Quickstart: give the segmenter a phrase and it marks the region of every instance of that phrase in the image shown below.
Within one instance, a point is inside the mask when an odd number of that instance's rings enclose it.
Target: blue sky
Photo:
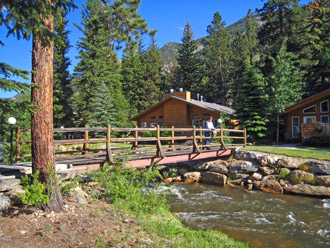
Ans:
[[[214,13],[218,11],[227,25],[232,24],[245,16],[250,8],[253,12],[257,8],[261,8],[266,0],[209,0],[142,0],[138,13],[145,19],[148,24],[150,29],[154,29],[158,30],[156,37],[156,43],[160,49],[166,42],[180,42],[183,35],[183,29],[188,21],[191,26],[196,40],[207,35],[206,31],[207,27],[212,21]],[[0,61],[22,69],[31,70],[31,52],[32,48],[31,41],[22,40],[18,41],[13,37],[6,38],[6,29],[0,26],[0,39],[5,42],[6,46],[0,48]],[[68,54],[72,64],[69,68],[71,72],[78,61],[75,57],[78,53],[75,45],[81,35],[80,31],[71,23],[80,23],[80,19],[82,4],[86,0],[73,0],[79,9],[76,9],[68,15],[69,25],[68,29],[71,30],[71,34],[69,35],[70,43],[73,46]],[[16,92],[5,92],[0,90],[0,98],[7,97],[11,97],[17,94]],[[300,4],[307,4],[310,0],[301,0]]]

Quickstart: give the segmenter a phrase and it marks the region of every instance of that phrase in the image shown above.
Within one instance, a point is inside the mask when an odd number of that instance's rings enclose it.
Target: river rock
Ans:
[[[275,173],[275,169],[270,167],[264,166],[262,167],[260,167],[259,170],[260,171],[264,174],[263,175],[267,176]]]
[[[9,207],[11,203],[11,201],[9,197],[5,195],[1,194],[0,195],[0,212],[4,212],[7,211],[7,210]]]
[[[262,179],[263,176],[261,176],[263,175],[257,172],[255,173],[253,173],[250,177],[251,180],[253,181],[257,180],[257,181]]]
[[[13,179],[4,179],[0,180],[0,192],[7,191],[13,188],[18,185],[20,180],[15,178]]]
[[[228,174],[227,162],[223,161],[225,163],[216,163],[212,164],[208,167],[208,171],[224,174]]]
[[[269,175],[262,178],[262,181],[273,180],[278,180],[279,178],[280,177],[276,174],[272,174],[274,175]]]
[[[199,172],[188,172],[183,175],[184,181],[186,183],[196,183],[200,182],[201,178],[201,173]]]
[[[245,174],[257,172],[259,167],[258,165],[248,161],[236,161],[231,165],[229,166],[229,170],[230,174],[236,174],[238,173]]]
[[[292,169],[298,169],[300,164],[300,160],[290,157],[286,157],[278,159],[277,164],[278,166],[287,168]]]
[[[314,174],[299,170],[293,170],[288,177],[288,180],[293,184],[298,184],[302,183],[313,184],[314,182]]]
[[[286,192],[290,192],[291,193],[307,195],[316,196],[329,197],[330,195],[330,187],[320,186],[314,186],[306,184],[299,184],[295,185],[291,185],[286,188]]]
[[[193,169],[199,171],[204,171],[208,170],[208,168],[212,162],[203,162],[205,163],[201,162],[203,163],[198,163],[193,166]]]
[[[231,177],[234,179],[247,179],[251,176],[249,174],[237,173],[235,174],[230,174],[230,178]]]
[[[278,193],[282,194],[283,193],[283,189],[279,182],[278,182],[274,180],[266,180],[264,181],[256,181],[254,185],[259,189],[266,192],[273,193]]]
[[[201,182],[204,183],[216,185],[220,186],[224,186],[226,184],[227,178],[225,175],[213,172],[204,172],[202,175]]]
[[[231,184],[235,185],[240,186],[245,183],[246,180],[241,178],[242,179],[238,179],[232,180],[228,183]]]
[[[260,156],[258,157],[257,155],[256,161],[262,166],[272,166],[276,165],[278,159],[279,158],[274,155],[263,155],[265,156]]]
[[[255,153],[253,152],[243,150],[239,149],[238,150],[236,153],[236,157],[235,158],[239,160],[244,160],[255,161],[257,157]]]
[[[290,169],[286,168],[281,168],[280,173],[281,174],[279,174],[281,178],[285,178],[291,173]]]
[[[304,163],[308,165],[308,172],[318,174],[326,175],[330,175],[330,165],[327,163],[326,162],[322,163],[323,162],[308,161],[308,162]]]
[[[317,176],[315,179],[315,181],[318,185],[323,186],[330,187],[330,176],[328,175],[324,176]]]

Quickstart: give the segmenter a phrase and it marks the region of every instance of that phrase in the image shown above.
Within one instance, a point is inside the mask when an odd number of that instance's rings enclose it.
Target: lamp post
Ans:
[[[222,119],[220,117],[217,121],[217,122],[220,126],[221,129],[222,126]]]
[[[11,126],[11,146],[10,159],[10,163],[13,164],[13,126],[16,122],[16,119],[13,117],[9,117],[8,120],[8,124],[12,125]]]

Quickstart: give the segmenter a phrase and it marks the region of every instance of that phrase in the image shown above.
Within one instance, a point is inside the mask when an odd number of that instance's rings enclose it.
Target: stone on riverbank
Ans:
[[[213,172],[205,172],[202,174],[201,183],[211,184],[220,186],[224,186],[226,184],[227,178],[225,175]]]
[[[289,193],[302,194],[304,195],[315,196],[329,197],[330,195],[330,189],[329,187],[321,186],[314,186],[307,184],[298,184],[296,185],[291,185],[286,188],[285,191]]]
[[[307,183],[312,184],[314,183],[314,174],[309,173],[304,171],[298,170],[293,170],[288,177],[288,180],[293,184]]]
[[[263,181],[258,181],[253,184],[257,187],[256,188],[266,192],[273,193],[278,193],[282,194],[283,193],[283,189],[279,182],[278,182],[274,180],[267,180]]]
[[[199,172],[188,172],[183,175],[184,181],[186,183],[199,183],[201,179],[201,173]]]

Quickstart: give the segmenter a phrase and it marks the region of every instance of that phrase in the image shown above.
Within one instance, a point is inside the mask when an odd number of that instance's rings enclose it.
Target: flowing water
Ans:
[[[248,192],[241,188],[221,187],[207,185],[187,184],[177,184],[175,185],[163,185],[156,190],[160,193],[166,193],[172,212],[176,214],[184,225],[196,229],[215,229],[220,231],[239,241],[247,242],[250,247],[285,247],[289,248],[300,247],[330,247],[330,199],[320,199],[308,197],[291,195],[281,195],[265,193],[260,191],[254,191]]]

